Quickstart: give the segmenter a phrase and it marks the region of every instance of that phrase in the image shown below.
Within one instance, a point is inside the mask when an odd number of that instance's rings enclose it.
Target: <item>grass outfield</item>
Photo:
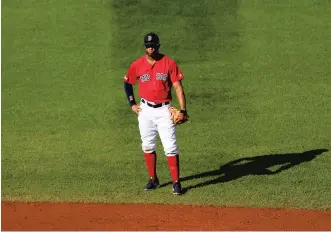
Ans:
[[[318,1],[312,0],[274,1],[270,3],[260,0],[251,1],[217,0],[181,0],[175,5],[173,1],[93,0],[34,0],[28,1],[2,0],[2,184],[2,200],[33,201],[68,201],[132,203],[193,204],[331,209],[331,177],[330,173],[331,151],[331,126],[330,119],[331,99],[330,66],[331,38],[330,3],[326,0]],[[142,38],[149,31],[157,32],[161,38],[161,51],[175,59],[179,64],[185,76],[184,84],[192,123],[178,127],[178,142],[181,152],[181,174],[186,194],[178,197],[172,196],[168,167],[159,142],[158,174],[163,186],[154,192],[142,192],[148,178],[141,150],[136,116],[130,111],[123,89],[123,77],[130,63],[143,53]]]

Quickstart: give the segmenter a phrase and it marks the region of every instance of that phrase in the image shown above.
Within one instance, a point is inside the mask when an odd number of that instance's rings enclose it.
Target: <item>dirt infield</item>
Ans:
[[[165,230],[264,230],[303,230],[307,231],[318,230],[331,230],[331,211],[317,211],[282,209],[236,208],[231,208],[192,206],[176,205],[177,206],[165,205],[154,205],[126,204],[122,205],[110,204],[84,204],[62,203],[26,203],[2,202],[2,230],[95,230]]]

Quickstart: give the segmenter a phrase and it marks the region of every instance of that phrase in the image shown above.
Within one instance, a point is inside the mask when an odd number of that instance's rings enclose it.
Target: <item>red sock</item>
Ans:
[[[179,180],[179,156],[177,155],[173,156],[169,156],[167,157],[168,159],[168,163],[170,171],[172,178],[173,183],[178,182]]]
[[[148,171],[149,176],[153,178],[153,179],[156,178],[156,153],[154,152],[152,153],[144,153],[145,160]]]

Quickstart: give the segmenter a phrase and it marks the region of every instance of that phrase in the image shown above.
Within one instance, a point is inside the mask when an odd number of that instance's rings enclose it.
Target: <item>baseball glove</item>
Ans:
[[[185,112],[181,111],[175,107],[171,106],[169,107],[169,111],[170,111],[173,122],[175,125],[182,124],[188,121],[189,120],[189,116],[187,114],[185,110]]]

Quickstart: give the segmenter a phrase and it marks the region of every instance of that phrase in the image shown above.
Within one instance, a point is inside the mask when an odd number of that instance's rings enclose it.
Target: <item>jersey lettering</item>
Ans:
[[[151,79],[149,74],[144,74],[139,77],[142,83],[143,82],[150,81]]]
[[[166,81],[168,78],[168,74],[160,73],[156,73],[156,80]]]

